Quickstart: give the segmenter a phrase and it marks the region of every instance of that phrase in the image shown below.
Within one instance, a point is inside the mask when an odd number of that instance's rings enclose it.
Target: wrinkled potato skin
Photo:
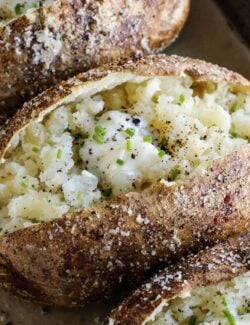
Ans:
[[[168,45],[177,37],[185,22],[189,12],[190,0],[92,0],[88,1],[82,0],[55,0],[51,5],[38,9],[32,14],[22,16],[0,29],[0,123],[7,116],[18,109],[23,103],[46,88],[78,73],[122,57],[147,54],[157,52]],[[48,33],[52,38],[57,40],[59,45],[44,43],[37,35],[45,32],[48,38]],[[46,59],[39,57],[41,51],[50,57]]]
[[[242,233],[249,227],[250,217],[250,148],[246,147],[225,157],[212,162],[204,175],[198,175],[171,185],[159,182],[139,193],[130,193],[99,203],[88,209],[66,215],[58,219],[14,232],[0,238],[0,286],[21,296],[45,304],[68,306],[82,305],[89,301],[113,294],[120,286],[130,282],[137,282],[149,271],[154,269],[162,262],[168,262],[186,254],[190,251],[196,251],[207,245],[211,245],[232,235]],[[40,120],[45,113],[57,105],[61,104],[80,90],[89,87],[115,73],[132,73],[136,76],[180,76],[187,74],[196,82],[229,83],[236,92],[249,93],[250,83],[240,75],[223,68],[202,61],[174,56],[157,55],[145,58],[125,60],[83,73],[46,91],[28,103],[11,119],[4,126],[0,132],[0,158],[3,158],[10,141],[19,131],[35,121]],[[146,219],[148,223],[138,222],[138,215]]]
[[[154,276],[144,284],[112,311],[110,317],[102,324],[109,325],[109,320],[113,320],[113,325],[142,325],[152,314],[157,307],[182,294],[186,294],[193,289],[199,288],[205,286],[214,285],[224,281],[229,281],[249,271],[250,271],[250,233],[246,233],[245,235],[233,237],[228,240],[213,247],[201,251],[196,255],[184,258],[179,262],[168,267]],[[181,279],[178,278],[181,273]]]

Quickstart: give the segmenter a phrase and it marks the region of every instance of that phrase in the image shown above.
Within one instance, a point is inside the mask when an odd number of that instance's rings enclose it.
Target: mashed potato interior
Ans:
[[[206,167],[207,162],[230,153],[235,150],[248,145],[250,134],[250,96],[233,94],[226,84],[203,89],[193,84],[189,77],[178,78],[174,77],[153,77],[140,81],[129,81],[104,91],[100,91],[88,96],[79,96],[69,103],[62,105],[46,115],[42,121],[33,123],[21,131],[13,140],[7,153],[5,162],[0,165],[0,223],[1,233],[11,232],[16,229],[59,217],[70,211],[85,208],[112,195],[117,195],[133,191],[140,191],[151,184],[163,178],[172,182],[185,177]]]
[[[47,4],[52,2],[54,0],[45,0],[41,1],[37,0],[0,0],[0,27],[5,24],[10,20],[18,17],[24,14],[29,11],[39,8],[40,4],[46,5]]]
[[[168,306],[165,307],[162,312],[157,315],[155,321],[149,322],[146,324],[155,325],[203,325],[207,324],[220,325],[245,325],[250,324],[250,271],[241,276],[237,277],[231,281],[227,282],[223,282],[217,285],[199,288],[192,291],[187,297],[183,298],[178,297],[171,301]]]

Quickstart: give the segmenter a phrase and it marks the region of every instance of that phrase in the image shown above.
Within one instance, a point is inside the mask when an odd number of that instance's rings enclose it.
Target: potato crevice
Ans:
[[[234,94],[225,82],[211,89],[210,85],[200,94],[194,89],[192,79],[186,76],[181,78],[167,76],[163,77],[144,78],[144,81],[132,80],[121,84],[111,89],[96,92],[91,96],[79,96],[69,103],[62,105],[46,115],[41,122],[33,122],[15,136],[6,155],[6,160],[0,167],[0,226],[2,234],[37,223],[60,217],[67,212],[84,208],[108,197],[135,191],[139,191],[162,179],[172,182],[183,179],[194,173],[201,172],[205,169],[209,161],[226,155],[240,148],[247,146],[250,135],[250,96]]]

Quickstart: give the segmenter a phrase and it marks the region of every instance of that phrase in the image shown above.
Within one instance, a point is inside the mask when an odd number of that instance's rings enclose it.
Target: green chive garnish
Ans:
[[[101,144],[105,143],[104,142],[103,136],[106,134],[106,130],[102,127],[100,125],[96,125],[95,128],[95,134],[93,135],[93,139],[94,139],[96,143]]]
[[[228,304],[225,296],[222,297],[222,302],[225,307],[228,307]]]
[[[96,125],[95,128],[95,133],[98,135],[104,136],[106,134],[106,130],[102,127],[100,125]]]
[[[144,142],[148,142],[151,143],[152,141],[152,137],[150,136],[144,136],[143,139]]]
[[[223,312],[228,321],[228,324],[231,325],[236,325],[236,321],[234,316],[229,309],[227,301],[225,297],[223,297],[223,305],[225,306],[225,310],[224,308]]]
[[[128,128],[124,131],[126,132],[128,136],[133,137],[135,133],[135,129],[133,128]]]
[[[230,311],[229,309],[225,309],[223,312],[225,316],[228,320],[228,324],[231,325],[236,325],[236,321],[234,316],[233,315]]]
[[[22,180],[21,183],[20,183],[23,188],[27,188],[28,187],[28,183],[27,180]]]
[[[126,147],[127,151],[131,151],[132,149],[132,142],[129,138],[126,142]]]
[[[196,325],[197,317],[196,315],[192,315],[189,320],[188,325]]]
[[[174,167],[170,172],[169,177],[170,181],[175,181],[180,174],[181,173],[178,167],[179,166]]]
[[[34,146],[32,149],[33,152],[35,153],[39,153],[40,151],[40,149],[39,148]]]
[[[185,101],[185,97],[182,93],[179,98],[179,105],[183,104]]]
[[[37,7],[38,9],[38,3],[33,3],[32,7],[36,9]]]
[[[234,101],[231,106],[230,109],[230,113],[234,113],[238,108],[239,104],[238,101]]]
[[[238,133],[233,131],[230,133],[232,138],[239,138],[240,137]]]
[[[62,149],[58,149],[57,154],[57,159],[61,159],[62,157]]]
[[[93,140],[94,139],[96,143],[101,144],[105,143],[104,142],[103,136],[98,134],[94,134],[93,136]]]
[[[22,13],[22,11],[23,5],[19,3],[17,3],[15,7],[15,11],[16,15],[21,15]]]
[[[121,159],[117,159],[116,163],[121,166],[124,165],[125,162]]]
[[[78,192],[77,195],[77,201],[80,201],[82,197],[82,192]]]
[[[160,158],[164,157],[166,153],[164,150],[160,150],[159,148],[158,154]]]

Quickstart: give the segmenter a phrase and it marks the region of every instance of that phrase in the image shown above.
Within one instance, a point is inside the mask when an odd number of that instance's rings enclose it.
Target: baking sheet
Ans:
[[[171,47],[166,50],[166,54],[176,54],[198,58],[222,65],[239,72],[250,79],[250,52],[246,45],[243,44],[239,36],[229,26],[224,16],[215,3],[211,0],[192,0],[191,14],[185,27],[179,38]],[[100,321],[111,308],[115,305],[115,301],[97,304],[93,304],[82,309],[69,310],[60,308],[43,308],[34,304],[25,302],[18,299],[9,294],[0,291],[0,324],[9,325],[62,325],[85,325],[100,324]]]
[[[231,29],[226,19],[214,1],[210,0],[192,0],[192,6],[190,16],[187,23],[178,40],[170,47],[165,52],[168,54],[178,54],[180,55],[203,59],[216,64],[221,65],[238,72],[242,74],[249,79],[250,77],[250,49],[244,44],[239,36],[235,31]]]

